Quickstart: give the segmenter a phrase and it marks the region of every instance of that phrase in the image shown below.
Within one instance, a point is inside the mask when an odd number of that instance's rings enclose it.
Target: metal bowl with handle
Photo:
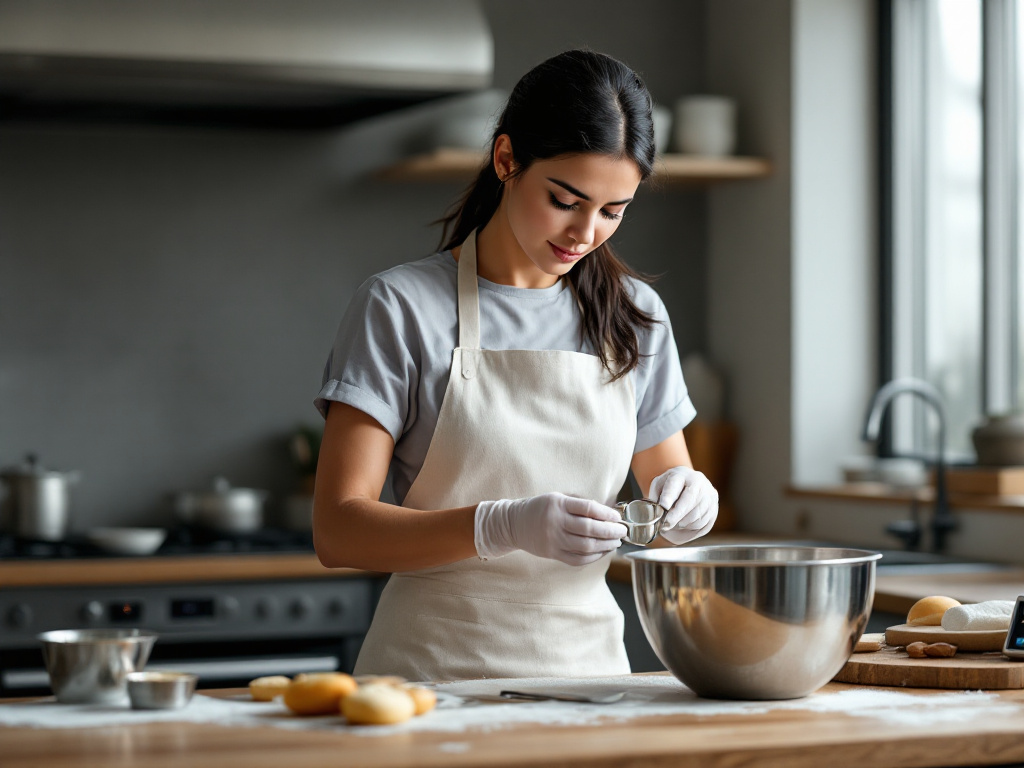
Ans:
[[[681,681],[701,697],[758,700],[792,699],[806,696],[832,679],[847,661],[866,626],[873,599],[877,553],[856,549],[763,545],[742,546],[701,546],[651,549],[629,553],[637,610],[645,633],[661,662]]]

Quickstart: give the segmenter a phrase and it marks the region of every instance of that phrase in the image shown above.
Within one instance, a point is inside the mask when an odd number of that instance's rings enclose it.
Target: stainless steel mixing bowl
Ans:
[[[651,549],[629,553],[638,615],[650,644],[669,671],[701,697],[759,700],[790,699],[805,696],[827,683],[844,665],[865,628],[872,604],[878,553],[855,549],[765,545],[743,546],[703,546]]]
[[[44,632],[38,636],[43,646],[43,657],[52,688],[59,703],[106,703],[123,701],[126,696],[127,675],[144,668],[158,634],[137,629],[83,629]]]

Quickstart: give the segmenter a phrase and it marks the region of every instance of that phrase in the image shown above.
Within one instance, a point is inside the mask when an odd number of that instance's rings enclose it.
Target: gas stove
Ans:
[[[197,672],[200,688],[242,686],[261,675],[343,670],[351,671],[383,582],[376,576],[325,578],[192,579],[181,583],[127,583],[88,585],[0,587],[0,697],[49,693],[38,633],[55,629],[135,627],[155,631],[159,636],[146,669]],[[313,553],[312,534],[269,528],[246,534],[225,534],[184,527],[172,530],[159,550],[146,558],[257,553]],[[105,552],[84,539],[72,537],[60,542],[33,541],[0,536],[0,561],[82,561],[83,567],[100,558],[132,559]]]

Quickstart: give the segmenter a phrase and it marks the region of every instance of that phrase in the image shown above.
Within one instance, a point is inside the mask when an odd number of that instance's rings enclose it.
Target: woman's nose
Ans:
[[[585,214],[581,214],[578,219],[574,221],[569,233],[570,238],[574,240],[577,244],[584,245],[590,244],[593,240],[596,223],[593,215]]]

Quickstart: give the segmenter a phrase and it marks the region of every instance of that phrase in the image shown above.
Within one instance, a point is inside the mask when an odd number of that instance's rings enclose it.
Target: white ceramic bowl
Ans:
[[[844,481],[848,483],[880,482],[881,478],[877,458],[872,456],[852,456],[845,459],[841,465]]]
[[[158,528],[104,527],[90,530],[86,535],[89,541],[105,551],[118,554],[131,555],[148,555],[154,553],[164,541],[167,535],[167,530]]]
[[[907,458],[894,457],[890,458],[880,458],[877,463],[879,475],[882,482],[898,488],[914,488],[926,485],[928,481],[928,471],[923,461]]]

